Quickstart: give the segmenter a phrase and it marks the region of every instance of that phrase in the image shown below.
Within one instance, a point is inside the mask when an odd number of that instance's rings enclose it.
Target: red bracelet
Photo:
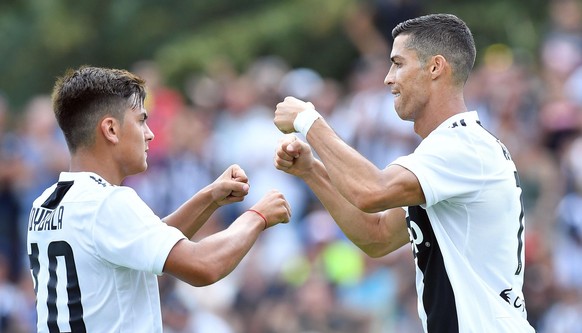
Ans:
[[[267,229],[268,223],[266,218],[263,214],[258,211],[253,209],[246,210],[249,212],[253,212],[257,214],[263,219],[264,223],[264,230]]]

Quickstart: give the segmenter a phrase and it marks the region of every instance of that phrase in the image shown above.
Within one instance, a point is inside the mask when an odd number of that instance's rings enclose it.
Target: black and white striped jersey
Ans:
[[[49,188],[34,201],[29,220],[27,244],[37,301],[37,332],[162,332],[159,293],[156,274],[161,274],[168,254],[175,244],[185,237],[179,230],[163,223],[130,187],[112,186],[94,173],[84,172],[73,173],[62,172],[58,183]]]
[[[415,174],[419,181],[426,199],[426,204],[407,208],[407,220],[417,271],[418,308],[425,332],[434,333],[468,332],[501,333],[535,332],[527,321],[525,304],[522,290],[524,271],[524,215],[519,180],[516,168],[506,147],[496,138],[481,126],[476,111],[458,114],[448,119],[425,138],[412,154],[396,159],[392,164],[401,165]]]

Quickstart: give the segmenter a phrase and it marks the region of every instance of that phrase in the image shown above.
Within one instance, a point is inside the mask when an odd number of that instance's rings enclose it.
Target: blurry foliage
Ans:
[[[342,34],[341,26],[345,12],[353,0],[296,0],[271,2],[253,11],[242,12],[234,16],[218,17],[212,22],[194,31],[191,31],[164,44],[154,56],[166,74],[171,78],[181,78],[189,72],[203,70],[224,59],[230,60],[236,68],[242,69],[260,55],[279,55],[293,65],[317,68],[323,75],[333,75],[342,70],[341,66],[355,57],[354,49]]]
[[[346,36],[343,25],[345,16],[356,4],[398,0],[221,0],[203,1],[163,0],[110,0],[88,1],[66,0],[1,0],[0,8],[0,91],[7,96],[14,110],[18,110],[32,95],[50,92],[55,78],[67,68],[86,64],[130,69],[137,60],[153,59],[158,62],[172,85],[179,88],[186,77],[196,71],[204,70],[218,61],[228,58],[240,71],[258,56],[273,54],[282,56],[293,66],[304,66],[314,68],[324,75],[341,78],[345,76],[357,55],[357,51]],[[547,15],[547,0],[443,0],[438,2],[424,1],[425,12],[451,12],[464,18],[473,30],[479,50],[493,43],[505,43],[523,49],[525,53],[535,56],[540,29]]]
[[[507,44],[518,51],[524,61],[534,61],[537,56],[537,51],[548,17],[548,0],[490,0],[486,1],[476,0],[449,0],[436,3],[430,3],[431,12],[448,12],[457,15],[465,20],[471,29],[477,45],[478,56],[482,56],[484,51],[489,45],[500,43]]]

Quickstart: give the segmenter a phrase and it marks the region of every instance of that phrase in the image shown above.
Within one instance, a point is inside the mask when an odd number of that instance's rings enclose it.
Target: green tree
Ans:
[[[293,66],[306,66],[317,70],[327,76],[342,78],[358,54],[344,32],[344,17],[357,5],[392,0],[216,0],[210,1],[156,0],[90,1],[58,0],[3,0],[0,5],[0,91],[7,96],[15,111],[35,94],[50,92],[54,79],[66,69],[84,64],[128,68],[136,61],[147,59],[157,60],[170,83],[178,88],[182,85],[184,78],[194,72],[203,70],[216,59],[226,58],[241,70],[259,56],[272,54],[281,56]],[[426,12],[451,12],[464,18],[473,30],[479,51],[494,43],[504,43],[535,56],[547,10],[547,0],[494,0],[488,1],[470,0],[446,0],[422,3]]]

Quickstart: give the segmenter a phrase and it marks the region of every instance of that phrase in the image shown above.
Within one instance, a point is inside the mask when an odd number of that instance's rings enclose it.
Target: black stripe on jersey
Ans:
[[[65,195],[72,186],[75,181],[64,181],[62,182],[58,182],[55,190],[45,202],[40,206],[48,209],[55,209],[59,204],[62,200]]]
[[[77,272],[73,251],[70,245],[64,241],[54,241],[49,244],[47,252],[49,260],[49,280],[47,285],[48,289],[47,305],[48,309],[48,315],[47,324],[50,332],[61,332],[58,325],[57,292],[57,286],[58,282],[57,267],[59,264],[58,257],[63,257],[66,270],[66,287],[68,300],[67,304],[69,311],[69,324],[72,332],[79,333],[85,333],[86,329],[83,317],[83,311],[80,287]]]
[[[407,222],[409,228],[414,242],[414,248],[417,264],[423,275],[423,281],[424,285],[422,298],[423,302],[424,310],[427,315],[427,331],[430,333],[446,333],[459,332],[455,298],[452,287],[445,268],[444,261],[438,242],[435,236],[427,214],[425,210],[419,206],[413,206],[408,208],[409,215]]]

